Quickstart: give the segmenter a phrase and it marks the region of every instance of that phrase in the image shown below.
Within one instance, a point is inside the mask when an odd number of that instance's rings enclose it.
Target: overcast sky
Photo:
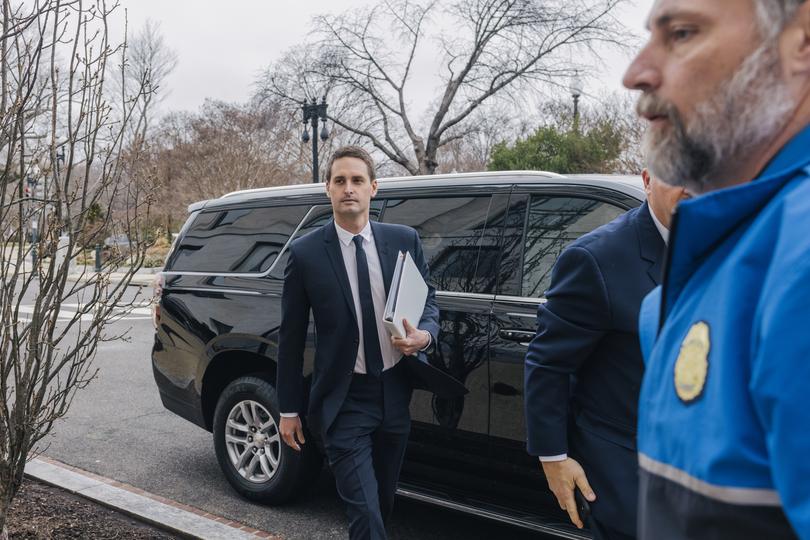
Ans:
[[[286,0],[233,0],[226,2],[218,0],[121,0],[122,7],[127,9],[130,31],[140,29],[148,18],[158,22],[168,45],[178,54],[178,65],[167,82],[168,95],[162,105],[163,111],[196,110],[208,98],[233,102],[246,101],[252,93],[257,76],[285,50],[305,40],[312,16],[367,5],[368,0],[310,0],[293,2]],[[608,57],[606,72],[587,84],[586,93],[597,94],[621,89],[621,76],[629,61],[627,56],[616,54]],[[624,24],[638,35],[646,36],[642,25],[654,0],[633,0],[619,15]],[[114,32],[123,32],[123,10],[120,10],[112,28]]]

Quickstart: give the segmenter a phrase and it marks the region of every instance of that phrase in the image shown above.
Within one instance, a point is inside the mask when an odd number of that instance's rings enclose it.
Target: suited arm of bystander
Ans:
[[[571,376],[575,374],[591,354],[611,325],[610,301],[602,272],[595,257],[585,247],[571,246],[563,252],[554,266],[546,303],[538,307],[538,331],[529,346],[525,360],[525,411],[527,427],[527,449],[531,455],[540,456],[549,487],[556,497],[561,508],[567,511],[573,523],[579,527],[583,526],[574,501],[574,488],[578,486],[588,500],[593,501],[596,497],[580,464],[568,456],[568,434]]]

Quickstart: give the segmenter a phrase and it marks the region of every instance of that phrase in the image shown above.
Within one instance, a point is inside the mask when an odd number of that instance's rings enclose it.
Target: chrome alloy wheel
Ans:
[[[259,483],[264,483],[271,479],[278,469],[282,443],[276,422],[267,409],[258,402],[250,400],[237,402],[228,415],[225,428],[225,439],[227,452],[231,463],[241,476],[250,482]]]

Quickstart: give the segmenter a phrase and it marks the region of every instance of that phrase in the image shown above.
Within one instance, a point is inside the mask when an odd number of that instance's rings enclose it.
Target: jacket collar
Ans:
[[[665,250],[665,244],[661,235],[653,220],[651,210],[648,203],[646,202],[640,207],[636,217],[635,222],[639,244],[639,251],[641,258],[651,263],[646,271],[655,285],[660,284]]]
[[[668,241],[669,235],[669,230],[658,218],[655,213],[652,209],[648,209],[650,217],[652,221],[659,233],[663,240],[665,245]]]
[[[336,227],[334,220],[331,220],[323,226],[323,238],[326,249],[325,249],[333,271],[339,283],[342,292],[352,315],[357,323],[357,313],[356,313],[347,272],[344,263]]]
[[[754,218],[763,207],[801,170],[810,164],[810,126],[807,126],[785,145],[771,161],[757,178],[750,182],[711,192],[680,203],[674,216],[669,248],[669,261],[666,272],[666,281],[662,306],[662,321],[694,272],[712,251],[746,222]]]

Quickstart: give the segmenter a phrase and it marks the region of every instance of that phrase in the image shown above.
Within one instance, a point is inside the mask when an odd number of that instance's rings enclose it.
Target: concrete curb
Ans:
[[[261,538],[282,540],[282,537],[252,528],[245,525],[144,491],[120,482],[93,474],[43,456],[26,463],[25,475],[45,483],[61,488],[159,528],[186,538],[199,539],[224,539],[243,540]]]

